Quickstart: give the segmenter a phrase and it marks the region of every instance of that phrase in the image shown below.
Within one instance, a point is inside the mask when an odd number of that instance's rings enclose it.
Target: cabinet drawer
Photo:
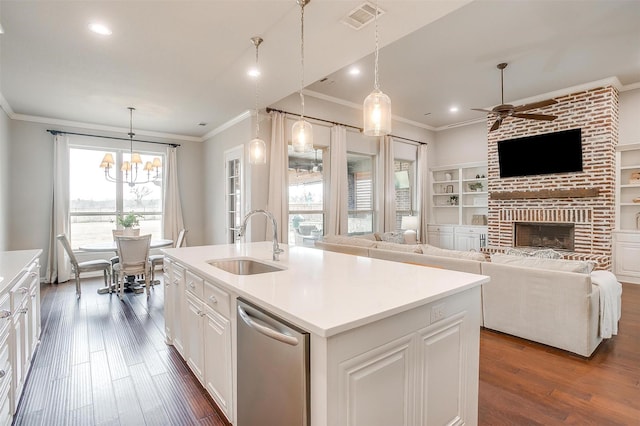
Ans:
[[[455,229],[451,226],[430,225],[428,225],[427,230],[429,232],[451,233],[453,233],[453,229]]]
[[[204,282],[204,300],[205,304],[215,310],[229,320],[230,316],[230,301],[229,294],[224,291],[218,287],[208,282]]]
[[[201,299],[203,298],[204,292],[204,279],[196,275],[189,271],[186,271],[186,289]]]
[[[0,425],[11,425],[12,423],[11,403],[10,392],[10,378],[12,373],[11,369],[5,370],[5,376],[0,379]]]
[[[0,299],[0,342],[4,342],[9,334],[9,326],[11,322],[11,316],[13,312],[11,310],[9,294],[4,294]]]

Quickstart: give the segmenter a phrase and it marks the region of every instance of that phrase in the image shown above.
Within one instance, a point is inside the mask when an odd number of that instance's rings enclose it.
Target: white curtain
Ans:
[[[288,147],[285,137],[285,115],[277,112],[271,112],[272,117],[272,128],[269,171],[269,186],[267,208],[274,216],[279,226],[278,231],[278,240],[284,243],[288,243],[288,180],[287,176],[288,170]],[[271,240],[273,234],[269,224],[266,229],[265,240]]]
[[[385,233],[397,230],[396,219],[395,177],[394,160],[394,151],[393,147],[394,143],[393,138],[389,136],[384,136],[382,143],[383,171],[383,186],[384,190],[383,209],[383,220],[382,227]]]
[[[429,188],[428,184],[429,180],[427,149],[427,144],[421,144],[418,148],[418,154],[417,177],[418,177],[417,192],[418,199],[417,201],[420,214],[419,223],[419,240],[423,243],[428,243],[427,232],[429,197]]]
[[[347,234],[348,230],[348,193],[347,170],[347,153],[346,130],[345,126],[333,126],[330,131],[330,157],[329,186],[330,184],[328,213],[326,235],[336,235]]]
[[[71,266],[69,258],[62,246],[57,240],[56,236],[64,233],[69,237],[70,224],[69,217],[69,149],[68,136],[64,135],[54,135],[54,158],[53,175],[51,220],[49,249],[47,263],[46,282],[51,283],[69,281],[71,274]]]
[[[165,172],[164,198],[163,215],[163,237],[175,241],[177,240],[180,230],[184,228],[184,224],[179,189],[177,171],[177,147],[169,147],[167,150],[167,158]]]

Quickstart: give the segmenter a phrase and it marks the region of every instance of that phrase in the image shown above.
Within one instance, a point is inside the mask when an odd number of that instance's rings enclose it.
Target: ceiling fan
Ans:
[[[496,117],[496,119],[489,131],[493,131],[498,129],[506,117],[513,117],[527,119],[550,121],[556,120],[557,116],[551,115],[537,114],[521,113],[523,112],[552,105],[558,103],[554,99],[550,99],[518,106],[504,103],[503,73],[508,64],[506,63],[501,63],[496,66],[501,71],[501,104],[495,107],[490,110],[478,108],[472,108],[472,110],[485,112]]]

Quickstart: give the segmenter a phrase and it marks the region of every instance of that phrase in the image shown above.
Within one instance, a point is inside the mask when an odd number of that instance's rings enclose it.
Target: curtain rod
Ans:
[[[335,125],[338,125],[355,129],[362,133],[363,129],[359,127],[351,125],[333,121],[323,119],[315,117],[307,116],[304,117],[310,119]],[[282,113],[287,115],[300,116],[300,114],[297,114],[286,111],[273,108],[267,106],[266,111],[268,113],[272,112],[277,112]],[[427,142],[420,141],[411,139],[391,134],[389,136],[393,138],[399,139],[415,143],[427,145]]]
[[[53,135],[64,134],[93,137],[118,140],[130,141],[129,138],[116,137],[99,135],[80,133],[61,131],[57,130],[47,129],[46,131]],[[151,141],[135,139],[133,139],[133,142],[139,142],[155,144],[166,145],[171,146],[175,148],[182,145],[175,143],[171,143]]]

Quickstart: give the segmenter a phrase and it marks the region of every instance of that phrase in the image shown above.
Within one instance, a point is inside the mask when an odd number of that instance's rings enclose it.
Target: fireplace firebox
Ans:
[[[514,232],[514,247],[521,247],[552,248],[552,249],[574,251],[574,223],[536,223],[516,222]]]

